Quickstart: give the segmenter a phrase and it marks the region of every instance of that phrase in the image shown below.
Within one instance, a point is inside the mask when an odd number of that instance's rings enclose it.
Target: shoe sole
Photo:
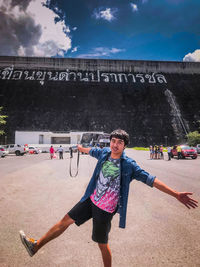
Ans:
[[[26,237],[25,233],[21,230],[19,232],[21,241],[24,246],[31,257],[34,255],[30,250],[25,241],[25,237]]]

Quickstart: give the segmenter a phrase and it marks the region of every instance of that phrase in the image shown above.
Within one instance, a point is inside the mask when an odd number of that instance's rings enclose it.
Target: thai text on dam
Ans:
[[[18,80],[45,81],[62,81],[69,82],[67,81],[90,82],[95,82],[118,83],[147,83],[154,84],[158,83],[163,84],[167,84],[166,78],[163,74],[159,73],[119,73],[113,72],[114,73],[103,72],[99,71],[101,70],[86,72],[88,71],[79,71],[66,69],[65,71],[53,71],[31,70],[23,70],[15,69],[13,65],[0,70],[0,80]]]

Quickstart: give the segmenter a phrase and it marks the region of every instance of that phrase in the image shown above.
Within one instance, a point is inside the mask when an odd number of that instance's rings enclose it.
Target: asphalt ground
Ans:
[[[61,236],[47,244],[34,257],[30,257],[21,243],[18,231],[23,229],[27,235],[37,239],[66,214],[77,201],[79,201],[85,190],[97,160],[87,155],[81,155],[80,162],[79,175],[75,178],[69,178],[69,154],[65,153],[64,160],[55,159],[49,160],[49,154],[29,155],[19,157],[11,156],[0,160],[0,266],[33,267],[45,266],[52,267],[59,266],[82,267],[96,267],[103,266],[101,256],[97,244],[91,240],[91,220],[80,227],[72,225]],[[112,229],[110,235],[110,242],[113,258],[113,266],[127,267],[157,267],[164,266],[195,267],[200,266],[200,208],[189,210],[174,198],[163,193],[155,188],[151,188],[137,181],[133,181],[130,188],[129,201],[127,215],[127,229],[119,229],[119,214],[115,215],[112,222]],[[200,156],[195,160],[190,159],[180,160],[174,159],[170,161],[164,160],[149,160],[149,151],[138,151],[127,149],[126,153],[137,161],[140,166],[163,181],[169,186],[179,191],[194,192],[194,198],[200,201]],[[76,154],[73,163],[75,164]]]

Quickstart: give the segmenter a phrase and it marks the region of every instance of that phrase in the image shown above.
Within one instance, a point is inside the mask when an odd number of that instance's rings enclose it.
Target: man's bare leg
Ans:
[[[111,267],[112,263],[112,257],[110,248],[108,244],[106,244],[98,243],[98,245],[101,251],[104,265],[104,267]]]
[[[53,239],[57,237],[63,233],[70,225],[74,223],[74,220],[70,218],[70,217],[68,214],[64,216],[62,220],[55,224],[43,237],[38,240],[37,239],[36,251],[37,251],[47,243]]]

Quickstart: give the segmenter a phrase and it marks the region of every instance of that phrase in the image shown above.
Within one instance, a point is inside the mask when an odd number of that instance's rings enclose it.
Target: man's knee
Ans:
[[[69,226],[75,222],[67,213],[60,222],[59,221],[60,226],[65,228]]]

